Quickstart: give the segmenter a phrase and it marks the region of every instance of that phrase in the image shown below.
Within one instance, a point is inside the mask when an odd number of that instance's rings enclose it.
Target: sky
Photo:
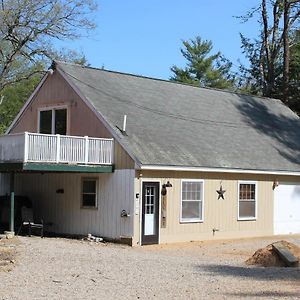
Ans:
[[[97,27],[88,38],[82,38],[74,42],[68,42],[60,45],[78,50],[84,53],[89,63],[94,67],[104,67],[105,69],[164,79],[169,79],[171,75],[170,66],[175,65],[183,67],[185,62],[180,52],[183,40],[191,39],[198,35],[204,39],[212,40],[214,47],[214,52],[220,51],[237,66],[239,58],[242,62],[246,62],[242,53],[239,32],[249,37],[253,37],[257,35],[258,24],[254,21],[242,24],[235,16],[244,15],[248,10],[257,5],[258,0],[149,0],[98,0],[98,10],[93,14]]]

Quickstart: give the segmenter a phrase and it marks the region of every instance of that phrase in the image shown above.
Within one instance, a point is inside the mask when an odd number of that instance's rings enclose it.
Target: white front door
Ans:
[[[289,234],[300,233],[300,184],[290,183],[281,183],[274,189],[274,234]]]

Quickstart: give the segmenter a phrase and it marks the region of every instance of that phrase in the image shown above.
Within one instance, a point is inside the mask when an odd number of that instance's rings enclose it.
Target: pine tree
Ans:
[[[170,80],[186,83],[197,86],[208,87],[223,89],[232,89],[234,85],[234,76],[230,71],[232,64],[229,60],[223,57],[221,53],[211,54],[213,47],[212,41],[206,40],[203,41],[198,35],[196,38],[188,41],[183,41],[183,48],[180,49],[181,53],[187,62],[186,67],[182,68],[178,67],[175,65],[171,67],[171,71],[174,73]]]

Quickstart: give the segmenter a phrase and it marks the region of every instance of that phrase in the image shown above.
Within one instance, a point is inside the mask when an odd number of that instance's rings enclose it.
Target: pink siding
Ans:
[[[79,97],[62,77],[61,75],[54,71],[54,74],[48,78],[38,92],[28,108],[24,112],[19,121],[12,129],[10,133],[18,133],[26,131],[33,132],[37,132],[38,128],[38,108],[52,107],[55,106],[66,105],[68,110],[68,134],[82,136],[87,135],[93,137],[111,137],[111,136],[105,127],[100,123],[98,118],[90,109]]]
[[[113,138],[109,132],[100,121],[93,111],[90,109],[58,72],[54,72],[53,75],[49,76],[37,93],[31,103],[26,109],[16,124],[11,130],[10,133],[20,133],[25,131],[32,132],[38,132],[38,109],[57,106],[67,106],[68,116],[67,135],[98,137],[101,138]],[[115,167],[121,169],[134,169],[134,162],[121,146],[116,141],[115,146]]]

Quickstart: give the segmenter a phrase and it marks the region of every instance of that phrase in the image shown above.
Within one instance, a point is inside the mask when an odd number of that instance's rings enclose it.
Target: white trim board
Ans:
[[[300,172],[278,171],[257,170],[237,169],[218,168],[198,167],[182,167],[170,166],[160,165],[162,166],[154,165],[143,165],[139,168],[142,170],[151,170],[156,171],[154,170],[163,171],[183,171],[198,172],[219,173],[232,173],[253,174],[260,174],[275,175],[296,176],[300,176]]]

